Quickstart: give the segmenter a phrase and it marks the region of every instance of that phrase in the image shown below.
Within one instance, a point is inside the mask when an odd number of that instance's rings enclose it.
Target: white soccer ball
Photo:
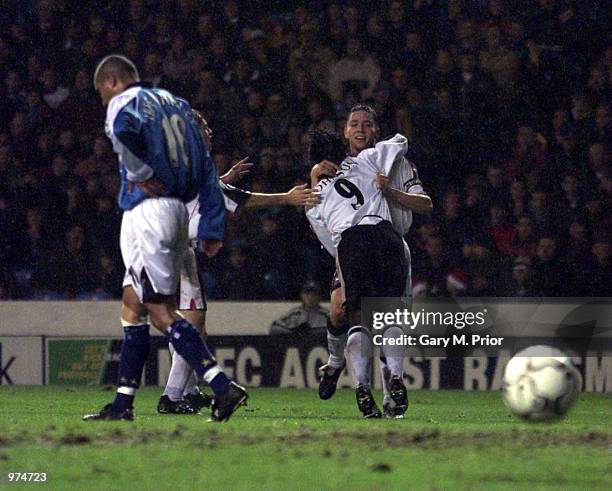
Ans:
[[[530,347],[518,353],[508,362],[504,373],[503,396],[504,401],[511,411],[516,415],[527,420],[538,421],[557,419],[565,415],[569,410],[577,398],[582,386],[582,377],[569,356],[553,347],[539,345]]]

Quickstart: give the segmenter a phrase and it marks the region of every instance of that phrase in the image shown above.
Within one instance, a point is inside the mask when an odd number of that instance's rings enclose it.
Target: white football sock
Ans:
[[[339,368],[343,365],[345,358],[344,350],[345,350],[347,344],[348,334],[343,334],[338,336],[334,335],[327,331],[327,340],[329,355],[328,364],[335,368]]]
[[[183,391],[183,395],[196,394],[200,392],[197,384],[198,380],[198,378],[196,372],[192,370],[191,374],[188,379]]]
[[[389,388],[387,382],[391,375],[388,367],[385,361],[384,362],[381,356],[380,363],[380,372],[382,381],[383,397],[383,401],[386,402],[391,399]]]
[[[405,351],[405,347],[396,342],[392,346],[388,342],[384,342],[382,348],[383,355],[386,359],[387,366],[392,376],[397,376],[401,378],[403,377],[403,367]],[[403,331],[398,326],[394,326],[387,329],[383,334],[383,339],[385,340],[394,339],[400,342]]]
[[[366,328],[359,326],[355,326],[349,330],[349,333],[346,348],[347,354],[351,362],[352,373],[355,386],[362,384],[370,386],[370,375],[372,367],[372,357],[373,347],[370,334]]]
[[[183,399],[183,391],[189,378],[193,371],[191,367],[183,357],[178,353],[170,343],[169,348],[172,359],[171,367],[167,383],[164,392],[172,401],[177,401]]]

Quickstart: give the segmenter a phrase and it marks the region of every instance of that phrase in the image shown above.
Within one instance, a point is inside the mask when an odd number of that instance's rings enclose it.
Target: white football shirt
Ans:
[[[425,192],[418,176],[417,170],[413,163],[404,158],[400,162],[393,166],[389,175],[391,187],[408,193],[420,194]],[[388,200],[388,203],[394,228],[401,236],[405,236],[409,232],[413,219],[413,212],[409,209],[403,207],[392,200]]]
[[[340,242],[341,232],[356,225],[376,224],[383,220],[393,222],[393,216],[386,198],[376,186],[375,179],[378,173],[391,176],[392,172],[397,174],[396,180],[411,175],[411,169],[404,172],[394,171],[394,167],[405,161],[404,156],[407,150],[407,139],[403,136],[397,133],[393,138],[379,142],[372,148],[364,150],[355,157],[348,157],[341,163],[340,168],[334,177],[321,180],[315,189],[321,196],[321,202],[306,213],[312,228],[321,242],[330,253],[335,257],[335,249]]]

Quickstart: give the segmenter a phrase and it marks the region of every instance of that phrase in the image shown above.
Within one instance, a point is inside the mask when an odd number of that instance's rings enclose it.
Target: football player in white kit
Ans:
[[[414,165],[402,157],[402,161],[392,167],[390,175],[376,174],[376,185],[388,200],[393,226],[400,235],[406,235],[412,222],[412,211],[419,213],[430,213],[432,208],[431,199],[425,194]],[[338,378],[345,366],[344,352],[347,340],[348,327],[343,307],[344,294],[336,274],[331,289],[331,321],[328,327],[328,347],[330,355],[328,363],[320,368],[321,380],[318,393],[322,399],[330,399],[335,392]],[[375,142],[378,135],[378,127],[375,113],[371,107],[364,105],[358,105],[351,110],[345,129],[344,135],[349,145],[349,155],[358,155],[360,151],[371,147]],[[403,372],[397,362],[397,356],[393,356],[388,367],[387,357],[381,357],[381,372],[383,376],[384,399],[383,404],[385,415],[391,417],[401,417],[407,408],[407,395],[402,379]],[[338,167],[327,159],[312,167],[311,178],[313,187],[322,177],[334,175]],[[404,242],[405,253],[408,259],[408,271],[405,295],[410,296],[410,250]],[[318,157],[310,160],[316,162]]]

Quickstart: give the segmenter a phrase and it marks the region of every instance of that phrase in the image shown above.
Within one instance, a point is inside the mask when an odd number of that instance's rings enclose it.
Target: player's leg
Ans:
[[[345,359],[344,352],[346,345],[348,328],[349,326],[343,306],[345,300],[343,291],[339,280],[336,287],[331,291],[330,298],[330,323],[327,328],[327,337],[329,353],[328,365],[334,368],[342,368],[345,364]]]
[[[194,384],[197,388],[197,377],[194,371],[187,361],[180,355],[176,351],[173,344],[170,342],[168,346],[171,360],[171,366],[166,384],[163,393],[158,402],[157,409],[158,413],[163,414],[197,414],[199,410],[186,401],[183,395],[185,388],[189,383],[190,379],[195,378]],[[192,320],[187,318],[190,322]]]
[[[396,404],[391,395],[390,387],[391,375],[391,371],[388,366],[386,357],[383,349],[383,353],[380,357],[380,361],[379,368],[382,381],[383,397],[383,411],[386,417],[398,417],[401,408],[396,410]],[[410,312],[412,307],[411,263],[411,255],[410,250],[405,240],[403,240],[406,260],[407,260],[408,272],[406,279],[406,284],[403,296],[405,306]],[[404,355],[402,351],[402,359],[401,363],[402,371],[401,379],[403,380],[403,361]],[[396,336],[400,333],[395,332]],[[396,381],[393,385],[397,386]]]
[[[135,272],[140,270],[143,264],[138,245],[138,228],[136,224],[139,218],[137,208],[124,212],[122,219],[120,238],[121,251],[126,271],[123,282],[123,300],[121,312],[121,322],[123,327],[124,335],[121,352],[116,395],[114,401],[98,413],[85,416],[84,419],[133,419],[132,407],[135,393],[141,379],[145,361],[149,350],[149,326],[147,322],[147,311],[133,285],[138,283],[138,277]]]
[[[182,262],[188,247],[187,235],[188,215],[184,204],[178,200],[165,198],[146,200],[130,211],[125,213],[122,226],[121,243],[122,254],[127,269],[132,272],[132,286],[140,301],[146,308],[149,313],[152,324],[163,333],[170,336],[169,340],[178,354],[182,356],[196,372],[208,382],[216,396],[211,419],[218,421],[226,421],[248,396],[243,388],[228,380],[218,366],[210,350],[195,327],[177,313],[176,298]],[[124,233],[124,228],[132,233]]]
[[[403,367],[405,355],[405,348],[400,341],[405,332],[398,326],[389,326],[382,332],[383,342],[381,350],[386,363],[381,366],[385,396],[383,402],[383,409],[386,416],[395,418],[402,417],[408,407],[407,390],[403,381]],[[376,290],[380,296],[401,297],[405,300],[406,308],[410,307],[409,297],[410,293],[410,252],[405,242],[393,231],[388,227],[383,226],[380,234],[389,246],[389,250],[375,249],[380,256],[377,261],[380,265],[380,274],[377,278]],[[398,257],[398,262],[392,262],[388,259],[391,254]]]
[[[171,367],[164,391],[158,403],[158,412],[165,414],[193,414],[205,407],[210,407],[212,400],[209,396],[201,393],[198,387],[199,377],[184,358],[177,353],[173,345],[169,342],[169,349],[171,357]],[[205,335],[206,303],[202,282],[199,276],[198,271],[195,251],[189,247],[184,257],[180,275],[178,302],[179,312],[186,319],[203,335]]]
[[[215,398],[212,409],[212,418],[217,421],[226,421],[237,408],[246,401],[248,396],[245,390],[234,382],[231,382],[217,364],[216,360],[207,344],[202,338],[199,331],[188,321],[177,313],[174,295],[165,295],[155,294],[144,300],[154,325],[163,327],[170,338],[170,342],[178,354],[182,356],[196,373],[206,381],[215,394]]]
[[[347,314],[350,327],[346,347],[346,353],[350,360],[353,379],[355,386],[357,405],[365,418],[375,418],[382,417],[371,391],[371,382],[373,346],[371,333],[361,320],[361,298],[367,296],[368,272],[370,268],[369,263],[371,259],[368,250],[368,237],[370,232],[367,227],[355,227],[344,232],[338,248],[337,261],[337,267],[340,279],[343,286],[345,299],[344,307]]]
[[[218,421],[226,421],[248,396],[245,390],[234,382],[230,382],[218,365],[211,351],[196,327],[177,312],[177,297],[180,277],[185,257],[188,252],[188,215],[185,205],[177,200],[160,198],[145,201],[134,210],[140,209],[141,219],[136,222],[140,228],[137,238],[139,242],[138,252],[142,258],[143,266],[140,275],[141,298],[150,315],[152,323],[169,336],[169,341],[178,354],[208,383],[215,394],[215,399],[212,409],[212,419]]]
[[[348,322],[343,308],[344,296],[342,288],[336,272],[333,279],[330,297],[330,319],[327,328],[327,340],[329,355],[328,363],[319,368],[320,381],[319,386],[319,397],[324,400],[329,399],[334,395],[339,377],[344,369],[346,365],[345,357],[344,353],[348,336]]]
[[[200,381],[195,371],[192,369],[183,390],[183,397],[189,404],[198,409],[205,407],[210,407],[212,400],[210,396],[202,392],[198,385]],[[206,330],[205,326],[206,318],[206,309],[195,309],[193,310],[180,310],[181,314],[195,326],[199,331],[204,340],[206,338]]]
[[[172,362],[167,383],[162,396],[158,404],[158,413],[187,414],[197,413],[200,409],[211,406],[212,398],[208,395],[201,392],[198,386],[200,380],[197,374],[189,364],[175,349],[172,343],[168,343]],[[193,325],[205,337],[205,310],[182,310],[178,312]]]
[[[147,312],[131,286],[127,284],[123,290],[123,301],[121,311],[121,322],[124,332],[124,337],[121,350],[116,394],[112,403],[106,406],[98,413],[83,416],[85,420],[108,419],[116,419],[133,420],[133,404],[135,393],[139,386],[145,362],[150,349],[149,326],[147,319]]]
[[[365,418],[377,418],[381,417],[381,413],[374,399],[371,389],[371,379],[373,356],[373,347],[371,331],[361,323],[361,311],[357,309],[350,310],[351,324],[354,324],[349,330],[346,350],[351,362],[352,374],[355,385],[356,397],[358,407]]]
[[[201,336],[206,340],[206,317],[207,305],[204,287],[204,283],[200,275],[197,260],[197,256],[194,248],[190,247],[183,262],[184,266],[181,275],[179,294],[179,308],[182,315],[194,325],[200,332]],[[202,393],[198,387],[199,379],[196,372],[192,370],[183,389],[183,396],[189,404],[198,409],[211,406],[212,398],[206,394]]]

